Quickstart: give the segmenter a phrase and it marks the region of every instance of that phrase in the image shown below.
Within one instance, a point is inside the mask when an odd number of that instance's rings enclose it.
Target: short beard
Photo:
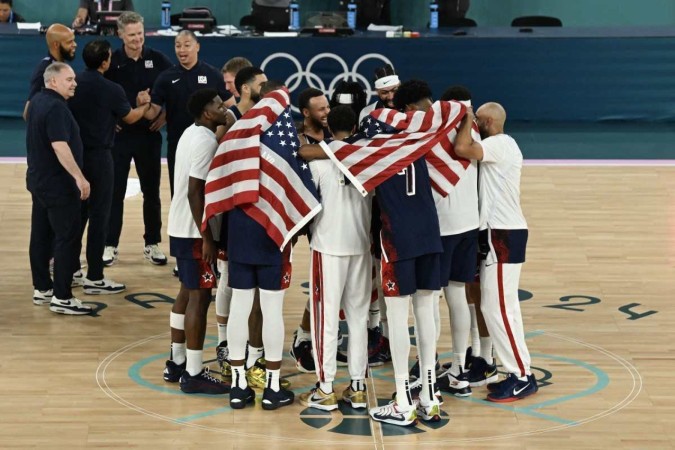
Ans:
[[[60,45],[59,53],[62,61],[70,61],[74,60],[75,56],[74,54],[71,55],[68,51],[61,46]]]
[[[257,93],[251,93],[250,98],[250,100],[254,103],[260,102],[261,98],[260,92]]]

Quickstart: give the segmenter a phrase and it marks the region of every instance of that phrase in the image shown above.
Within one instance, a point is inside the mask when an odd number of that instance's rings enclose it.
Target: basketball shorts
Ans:
[[[216,287],[217,282],[213,267],[202,259],[202,248],[203,242],[201,238],[179,238],[170,236],[170,253],[177,261],[179,281],[188,289],[210,289]]]
[[[477,256],[478,246],[478,229],[477,229],[454,235],[441,236],[443,248],[443,252],[440,257],[440,274],[442,286],[447,286],[449,281],[460,282],[464,283],[473,281],[476,273]]]
[[[228,262],[229,286],[235,289],[251,289],[258,288],[275,291],[288,289],[290,286],[292,271],[292,264],[289,257],[291,252],[284,252],[282,263],[281,265],[262,265],[241,263],[230,261]]]
[[[440,279],[440,254],[437,253],[423,255],[413,258],[392,262],[388,262],[383,258],[381,262],[382,288],[385,297],[398,296],[405,296],[414,294],[418,290],[438,290],[441,288]]]

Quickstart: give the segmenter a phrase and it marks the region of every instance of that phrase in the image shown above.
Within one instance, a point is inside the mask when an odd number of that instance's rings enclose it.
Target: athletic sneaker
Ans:
[[[275,410],[281,407],[289,405],[293,403],[294,399],[294,394],[291,390],[287,390],[282,387],[279,391],[275,391],[270,388],[265,388],[263,392],[262,403],[263,409],[268,410]]]
[[[372,353],[369,353],[368,365],[371,367],[375,367],[380,366],[386,363],[391,361],[391,353],[389,343],[389,339],[383,336],[380,336],[379,344]]]
[[[459,367],[460,373],[457,375],[453,375],[449,369],[436,378],[439,389],[450,393],[458,397],[466,397],[471,395],[472,393],[469,381],[469,372],[463,371],[461,366]]]
[[[402,409],[393,399],[389,404],[370,409],[369,414],[373,420],[400,426],[411,426],[417,424],[417,419],[416,408],[413,406],[408,409]]]
[[[471,387],[477,387],[496,382],[499,376],[497,370],[496,362],[493,358],[493,364],[488,364],[484,358],[480,357],[473,357],[472,365],[469,371],[469,382]]]
[[[86,315],[91,313],[93,309],[89,306],[81,304],[83,303],[78,299],[73,297],[69,299],[63,300],[59,299],[53,296],[50,303],[50,311],[61,314],[68,315]]]
[[[177,364],[171,360],[167,360],[165,366],[163,373],[163,378],[166,382],[175,383],[180,381],[182,375],[186,368],[186,361],[181,364]]]
[[[495,388],[488,394],[487,399],[489,401],[501,403],[511,402],[522,399],[530,395],[535,394],[538,390],[536,380],[533,375],[529,375],[525,381],[520,380],[516,375],[511,373],[501,382],[496,384]]]
[[[290,352],[290,356],[295,360],[297,369],[301,372],[306,373],[315,373],[315,365],[312,350],[311,341],[307,338],[298,335],[298,329],[294,333],[294,337]]]
[[[144,258],[149,261],[153,264],[158,265],[167,265],[167,258],[163,252],[159,248],[158,244],[153,244],[151,245],[146,245],[144,248]]]
[[[124,291],[126,288],[125,284],[118,283],[112,280],[104,278],[102,280],[94,281],[85,278],[84,284],[83,286],[85,294],[94,295],[99,295],[116,294]]]
[[[362,409],[367,407],[367,395],[366,390],[354,391],[351,386],[351,385],[345,389],[342,394],[342,400],[348,404],[355,409]]]
[[[233,386],[230,391],[230,407],[234,409],[242,409],[247,405],[245,404],[253,403],[255,399],[255,391],[249,386],[243,389],[236,386]]]
[[[338,367],[343,367],[348,366],[348,357],[346,353],[340,350],[338,350],[336,356],[336,363]]]
[[[246,370],[246,378],[248,385],[254,388],[262,389],[266,387],[266,366],[264,357],[262,357],[257,359],[254,365]],[[286,389],[290,388],[291,382],[285,378],[280,378],[279,383],[282,388]]]
[[[116,260],[117,262],[118,256],[118,248],[114,246],[105,246],[102,259],[104,265],[108,267],[113,265]]]
[[[53,289],[43,291],[39,290],[34,290],[33,299],[33,304],[39,306],[51,302],[53,295]]]
[[[416,411],[417,416],[426,422],[438,422],[441,420],[440,411],[440,405],[438,401],[433,401],[428,405],[424,406],[419,400],[415,401]]]
[[[463,369],[468,372],[471,368],[472,364],[474,358],[472,354],[472,348],[468,347],[465,354],[465,365]],[[452,366],[452,362],[448,362],[441,365],[441,368],[443,372],[447,371]]]
[[[220,368],[222,377],[224,378],[231,378],[232,372],[229,357],[229,351],[227,345],[227,341],[222,341],[216,348],[217,362]]]
[[[229,393],[231,388],[230,384],[224,382],[210,375],[208,367],[205,367],[199,374],[192,376],[185,370],[180,378],[180,388],[182,392],[190,394],[193,393],[198,393],[212,395],[220,395]]]
[[[82,271],[83,270],[78,270],[73,274],[73,278],[71,283],[71,287],[79,287],[84,285],[85,279],[84,275]]]
[[[179,272],[177,264],[173,269],[172,271],[172,275],[175,277],[179,277]]]
[[[419,379],[412,382],[409,387],[411,398],[414,400],[418,399],[422,389],[422,381],[423,380]],[[443,405],[444,401],[440,390],[437,383],[435,383],[433,388],[434,394],[440,405]],[[396,399],[396,391],[392,395],[392,399]]]
[[[368,348],[369,356],[373,352],[379,348],[380,340],[382,335],[379,326],[372,328],[368,328],[367,333],[368,331]]]
[[[300,405],[325,411],[332,411],[338,409],[338,401],[336,392],[326,393],[321,390],[317,382],[317,386],[309,391],[300,395],[299,399]]]

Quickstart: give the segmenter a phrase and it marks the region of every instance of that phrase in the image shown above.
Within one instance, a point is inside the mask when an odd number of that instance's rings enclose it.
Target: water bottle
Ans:
[[[292,30],[300,30],[300,16],[299,5],[297,1],[291,1],[289,6],[290,14],[290,24],[289,28]]]
[[[167,29],[165,28],[170,28],[171,24],[171,1],[161,1],[161,27]]]
[[[438,5],[436,0],[432,0],[430,4],[430,21],[429,28],[432,29],[438,29],[438,23],[439,25],[438,18]]]
[[[349,28],[354,29],[356,28],[357,6],[354,0],[351,0],[347,6],[347,23]]]

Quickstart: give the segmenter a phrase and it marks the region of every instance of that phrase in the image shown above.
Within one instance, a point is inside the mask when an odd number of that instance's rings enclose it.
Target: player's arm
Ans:
[[[188,200],[193,219],[202,236],[203,241],[202,254],[202,259],[209,264],[215,264],[217,253],[216,248],[210,227],[207,226],[202,232],[202,219],[204,211],[205,185],[205,180],[190,176],[188,186]]]
[[[317,159],[329,159],[325,152],[320,145],[316,144],[305,144],[300,147],[299,151],[299,155],[306,161],[311,161]]]
[[[474,118],[473,113],[469,110],[463,119],[456,137],[454,145],[454,150],[457,155],[463,158],[474,160],[482,161],[484,153],[481,143],[474,141],[471,134]]]
[[[132,124],[143,118],[150,106],[150,102],[149,89],[144,91],[139,92],[137,96],[137,107],[129,110],[127,114],[122,117],[122,120],[127,124]],[[126,101],[126,98],[123,99]]]
[[[90,189],[89,183],[84,176],[80,168],[74,158],[70,147],[66,141],[57,141],[51,143],[59,162],[69,174],[73,177],[80,192],[81,200],[85,200],[89,197]]]

